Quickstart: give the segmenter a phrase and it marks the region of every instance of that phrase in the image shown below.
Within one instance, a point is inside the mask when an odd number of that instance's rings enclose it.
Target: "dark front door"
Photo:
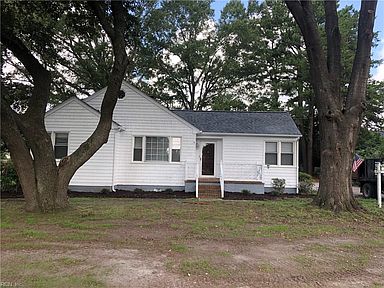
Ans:
[[[214,166],[215,158],[214,160],[215,154],[215,144],[213,143],[206,143],[202,150],[202,175],[211,176],[215,175],[214,174]]]

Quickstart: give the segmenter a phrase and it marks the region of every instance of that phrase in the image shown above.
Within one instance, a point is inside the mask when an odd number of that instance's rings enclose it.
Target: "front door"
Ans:
[[[202,153],[201,162],[202,160],[201,166],[202,176],[214,176],[215,158],[215,144],[213,143],[205,143],[202,149]]]

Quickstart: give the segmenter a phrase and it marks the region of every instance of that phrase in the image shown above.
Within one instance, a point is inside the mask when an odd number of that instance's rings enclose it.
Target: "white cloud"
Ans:
[[[384,81],[384,62],[377,67],[373,76],[373,79],[379,81]],[[378,52],[379,59],[384,59],[384,46],[383,44],[379,53]]]

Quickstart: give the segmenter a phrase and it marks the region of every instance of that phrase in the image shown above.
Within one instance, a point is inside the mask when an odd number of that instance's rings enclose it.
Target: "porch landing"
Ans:
[[[224,180],[224,187],[225,193],[236,192],[241,192],[247,189],[250,193],[259,194],[264,194],[264,184],[262,181],[254,180]],[[220,178],[203,178],[199,178],[199,198],[220,198],[221,194],[220,185]],[[196,192],[196,184],[194,179],[185,180],[185,192]]]

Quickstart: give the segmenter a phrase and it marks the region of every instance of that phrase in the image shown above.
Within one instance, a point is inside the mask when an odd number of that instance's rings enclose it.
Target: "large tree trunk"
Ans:
[[[321,151],[321,164],[320,185],[318,194],[314,201],[320,207],[332,210],[336,212],[341,211],[351,211],[359,208],[359,205],[353,196],[351,179],[351,168],[353,159],[357,127],[358,121],[346,127],[346,121],[341,119],[326,119],[323,117],[320,121],[320,132],[322,136],[320,141]]]
[[[357,47],[347,94],[342,96],[341,85],[342,66],[341,61],[341,38],[339,27],[336,1],[324,1],[326,42],[326,47],[324,47],[315,18],[311,1],[299,1],[284,0],[299,26],[305,42],[307,55],[310,66],[311,83],[315,93],[315,103],[319,113],[321,164],[319,193],[315,201],[319,206],[336,211],[357,209],[358,205],[352,194],[351,175],[352,161],[362,114],[365,104],[365,95],[370,63],[370,54],[373,36],[373,29],[377,0],[367,1],[362,1],[358,27]]]
[[[314,124],[314,112],[313,101],[311,98],[310,102],[309,109],[308,123],[306,152],[306,157],[307,155],[306,161],[307,173],[311,175],[313,175],[314,170],[313,167],[313,140],[314,134],[313,136]]]

